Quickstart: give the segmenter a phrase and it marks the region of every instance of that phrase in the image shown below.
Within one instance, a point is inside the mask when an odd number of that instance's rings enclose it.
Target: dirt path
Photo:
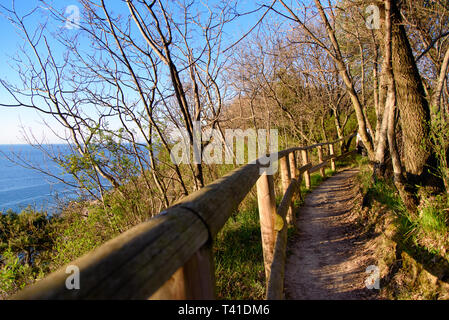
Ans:
[[[300,210],[298,221],[298,235],[291,240],[288,249],[290,254],[287,260],[285,279],[285,289],[287,299],[324,299],[328,300],[341,299],[377,299],[376,290],[367,290],[365,281],[369,275],[365,272],[367,267],[375,263],[372,257],[372,243],[359,237],[352,212],[358,190],[354,188],[353,180],[358,170],[348,169],[328,179],[307,196],[305,204]]]

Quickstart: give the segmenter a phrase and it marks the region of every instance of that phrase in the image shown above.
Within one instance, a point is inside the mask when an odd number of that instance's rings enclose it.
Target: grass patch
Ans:
[[[366,164],[362,164],[359,177],[359,181],[364,194],[364,204],[370,208],[369,217],[377,216],[381,218],[375,220],[375,228],[382,239],[379,243],[378,253],[381,264],[385,265],[386,275],[384,281],[383,295],[389,299],[440,299],[449,297],[449,227],[448,204],[447,197],[443,195],[427,195],[419,207],[417,214],[410,215],[401,200],[393,183],[386,180],[378,180],[374,182],[371,178],[372,172]]]
[[[448,231],[447,220],[447,216],[441,211],[432,206],[422,208],[421,214],[419,219],[419,223],[423,231],[427,233],[435,233],[440,236],[444,236]]]
[[[423,261],[429,259],[428,254],[444,258],[449,263],[449,256],[447,252],[449,248],[449,243],[448,212],[444,207],[441,199],[433,198],[429,198],[419,209],[418,215],[414,216],[409,214],[392,184],[385,181],[377,181],[368,191],[368,195],[382,204],[387,206],[395,215],[394,224],[397,229],[397,233],[395,239],[405,250],[412,252],[414,256]]]
[[[259,300],[264,299],[265,291],[265,279],[259,220],[256,200],[254,199],[247,208],[231,217],[217,236],[214,247],[216,283],[217,287],[217,299],[248,300]]]

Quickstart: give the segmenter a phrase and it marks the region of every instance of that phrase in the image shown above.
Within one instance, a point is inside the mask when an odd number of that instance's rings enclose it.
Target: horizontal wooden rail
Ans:
[[[277,244],[275,239],[281,237],[279,232],[275,238],[275,205],[273,211],[274,187],[272,176],[260,175],[264,168],[258,160],[253,163],[241,167],[184,198],[155,217],[129,230],[18,293],[12,299],[202,299],[212,299],[214,289],[212,240],[222,228],[231,215],[257,182],[261,200],[266,210],[259,206],[261,218],[262,237],[267,279],[277,279],[278,276],[269,271],[274,259],[281,254],[276,252],[277,247],[283,248],[283,243]],[[302,151],[303,165],[297,171],[299,175],[298,180],[304,175],[307,185],[307,177],[315,167],[308,160],[304,162],[307,151],[320,146],[330,145],[355,136],[351,135],[342,139],[307,147],[297,147],[271,154],[281,160],[286,156],[289,161],[284,162],[283,185],[288,187],[278,212],[282,214],[291,207],[296,171],[292,166],[296,161],[295,151]],[[69,290],[65,283],[71,274],[66,272],[68,266],[74,266],[79,270],[80,288]],[[331,158],[327,157],[324,163],[339,157],[334,154]],[[262,193],[262,187],[268,188]],[[275,265],[276,274],[279,267]]]
[[[297,151],[306,151],[314,149],[321,146],[332,145],[345,140],[354,138],[357,134],[358,133],[353,133],[353,134],[346,136],[343,138],[329,142],[320,143],[309,146],[303,147],[296,147],[284,150],[278,153],[280,158],[292,152]]]
[[[310,172],[308,173],[313,173],[322,169],[328,165],[330,159],[327,159],[315,166],[314,166],[308,170]]]
[[[343,159],[351,155],[355,155],[357,152],[357,150],[351,150],[353,151],[349,151],[339,156],[335,157],[335,161],[338,161]]]
[[[259,178],[259,169],[263,167],[256,163],[241,167],[185,198],[159,215],[129,230],[70,264],[79,268],[81,281],[79,290],[67,290],[65,283],[67,277],[66,268],[62,268],[41,281],[19,293],[15,298],[22,299],[87,299],[91,298],[106,299],[146,299],[154,293],[209,240],[209,236],[214,237],[222,227]]]

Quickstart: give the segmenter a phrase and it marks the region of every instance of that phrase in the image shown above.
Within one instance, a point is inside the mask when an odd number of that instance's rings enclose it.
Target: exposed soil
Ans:
[[[300,210],[297,221],[298,233],[290,242],[288,246],[288,254],[285,276],[285,290],[287,299],[304,300],[331,300],[378,299],[378,290],[370,290],[366,288],[365,280],[371,275],[365,271],[371,265],[375,265],[373,242],[365,237],[360,237],[360,228],[356,224],[356,201],[360,201],[358,194],[359,189],[354,186],[354,179],[358,171],[354,169],[347,169],[326,180],[310,194],[306,198],[305,204]]]

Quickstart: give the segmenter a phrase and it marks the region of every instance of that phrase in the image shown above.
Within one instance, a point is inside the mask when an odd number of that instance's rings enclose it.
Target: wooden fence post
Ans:
[[[306,189],[310,189],[311,185],[310,173],[308,169],[304,172],[304,176]],[[302,165],[304,166],[309,164],[308,150],[301,150],[302,160]]]
[[[334,149],[334,145],[332,143],[330,144],[329,145],[329,154],[332,158],[335,155]],[[332,171],[336,171],[336,163],[334,158],[331,159],[331,169]]]
[[[282,185],[283,195],[286,192],[291,182],[291,170],[289,159],[290,161],[290,156],[288,155],[286,156],[281,158],[280,161],[280,165]],[[292,202],[290,202],[288,211],[286,219],[289,224],[294,225],[296,223],[294,215],[294,207]]]
[[[300,163],[302,162],[298,160],[299,153],[295,152],[292,152],[292,156],[290,159],[290,167],[294,166],[295,170],[294,169],[295,175],[295,176],[292,175],[292,179],[294,178],[297,180],[298,186],[298,190],[296,194],[297,199],[302,200],[301,187],[300,189],[302,179],[301,172],[299,172],[299,168],[298,163]]]
[[[289,161],[290,169],[291,179],[296,179],[297,177],[297,170],[296,153],[295,151],[294,151],[289,154]]]
[[[201,248],[187,261],[185,265],[177,270],[167,282],[150,297],[151,300],[211,300],[215,299],[215,273],[212,246],[212,241],[210,241]]]
[[[299,186],[301,182],[300,174],[298,174],[299,172],[297,162],[297,154],[294,150],[293,152],[289,154],[290,171],[291,175],[291,179],[297,179]],[[297,199],[301,200],[301,196],[300,187],[298,187],[298,191],[293,197],[292,203],[293,201],[293,204],[296,200]]]
[[[322,146],[318,146],[317,148],[318,152],[319,163],[322,163],[323,161],[323,150]],[[324,166],[320,168],[320,173],[323,178],[325,178],[325,166]]]
[[[273,175],[268,175],[264,173],[260,177],[257,182],[258,209],[259,211],[262,245],[266,279],[268,280],[270,273],[271,265],[273,258],[275,239],[275,232],[274,227],[276,211],[276,205]]]

